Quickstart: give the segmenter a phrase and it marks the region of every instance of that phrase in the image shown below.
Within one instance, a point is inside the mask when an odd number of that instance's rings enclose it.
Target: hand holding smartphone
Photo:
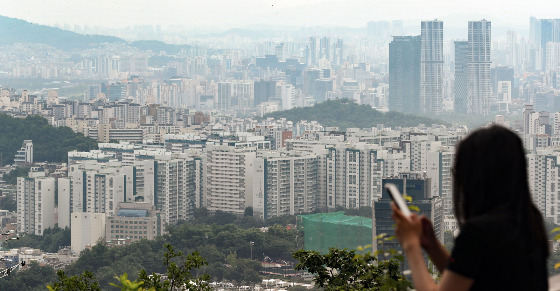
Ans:
[[[393,184],[388,182],[385,186],[393,201],[399,209],[406,217],[410,217],[411,213],[405,201],[397,187]]]

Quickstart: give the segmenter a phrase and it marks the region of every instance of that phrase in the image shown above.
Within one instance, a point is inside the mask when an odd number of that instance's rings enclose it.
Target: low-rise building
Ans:
[[[163,234],[164,230],[164,223],[159,211],[150,203],[119,203],[117,210],[115,215],[107,217],[106,222],[105,233],[106,241],[118,245],[119,239],[125,239],[131,242],[143,239],[153,240],[158,236]]]

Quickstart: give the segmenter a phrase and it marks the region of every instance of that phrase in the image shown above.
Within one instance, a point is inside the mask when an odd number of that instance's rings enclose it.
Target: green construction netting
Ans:
[[[372,239],[372,219],[355,216],[347,216],[342,212],[322,213],[300,216],[302,221],[304,236],[304,249],[317,251],[324,254],[328,253],[328,247],[336,247],[340,249],[346,248],[350,250],[354,250],[359,246],[371,245]]]

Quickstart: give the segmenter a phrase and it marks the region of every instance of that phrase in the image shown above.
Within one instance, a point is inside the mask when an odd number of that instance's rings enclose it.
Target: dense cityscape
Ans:
[[[159,25],[140,25],[119,29],[66,24],[50,27],[0,15],[0,32],[8,37],[0,41],[0,208],[1,235],[0,286],[10,289],[16,274],[41,267],[50,268],[39,285],[28,285],[27,290],[42,290],[57,278],[53,270],[63,270],[74,276],[92,270],[105,288],[125,271],[135,280],[140,269],[163,274],[161,262],[165,242],[187,254],[197,250],[210,264],[199,269],[211,276],[203,282],[216,289],[295,290],[315,288],[312,274],[296,268],[299,249],[327,253],[330,247],[353,250],[368,246],[374,251],[400,250],[399,242],[386,239],[394,234],[389,197],[383,185],[391,182],[410,198],[414,209],[432,219],[438,240],[450,247],[459,227],[453,214],[452,171],[456,144],[474,128],[497,123],[520,134],[525,146],[531,192],[550,229],[560,224],[560,19],[528,18],[524,29],[495,28],[490,19],[468,21],[448,35],[443,20],[412,21],[371,21],[361,28],[303,28],[299,30],[238,30],[185,37],[185,30],[163,28]],[[133,262],[117,249],[149,254],[150,263]],[[97,258],[115,255],[106,265],[85,263]],[[551,239],[554,260],[557,242]],[[555,267],[548,267],[551,275],[557,274]]]

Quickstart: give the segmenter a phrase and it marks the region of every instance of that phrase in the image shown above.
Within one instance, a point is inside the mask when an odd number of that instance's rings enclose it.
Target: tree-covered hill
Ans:
[[[14,118],[5,114],[0,114],[0,152],[3,158],[2,165],[13,163],[14,157],[16,153],[20,148],[24,140],[32,140],[34,148],[34,161],[41,162],[45,161],[52,162],[67,162],[67,152],[74,150],[87,151],[97,148],[97,141],[90,138],[86,137],[80,133],[76,133],[67,127],[62,127],[56,128],[48,124],[47,120],[39,116],[29,116],[24,119]]]
[[[63,50],[92,48],[97,46],[102,43],[124,43],[125,41],[117,37],[97,35],[84,35],[52,27],[30,23],[26,21],[10,17],[0,16],[0,45],[9,45],[15,43],[39,43],[49,45]]]
[[[380,124],[390,127],[395,127],[400,126],[404,127],[415,126],[422,124],[428,125],[437,124],[448,125],[443,121],[426,117],[396,112],[383,113],[372,108],[368,105],[360,105],[347,99],[325,101],[311,107],[295,108],[290,110],[273,112],[265,115],[264,117],[281,118],[285,118],[290,121],[297,122],[302,120],[317,121],[324,126],[336,126],[342,129],[351,128],[365,128],[374,127]]]

